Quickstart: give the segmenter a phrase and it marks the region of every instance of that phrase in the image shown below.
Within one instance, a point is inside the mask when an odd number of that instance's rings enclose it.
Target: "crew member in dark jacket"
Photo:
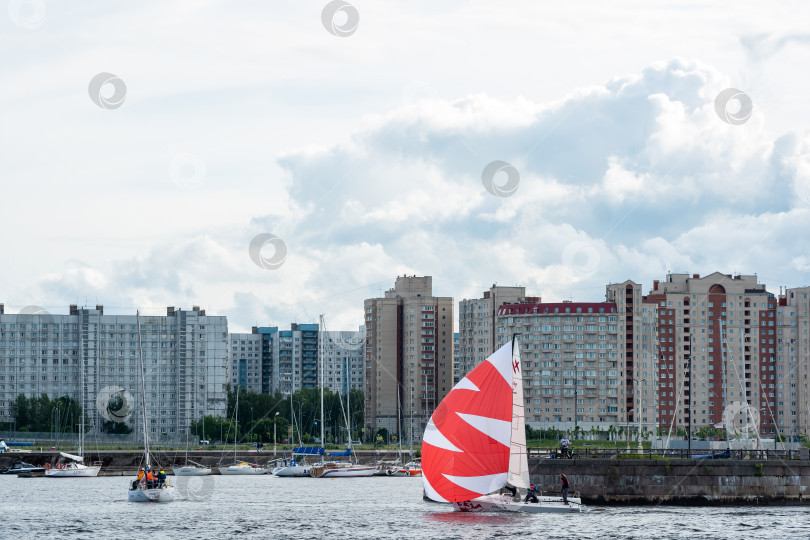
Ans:
[[[569,489],[569,482],[566,476],[561,473],[560,475],[562,491],[562,495],[563,501],[565,505],[569,505],[567,498],[568,493]]]

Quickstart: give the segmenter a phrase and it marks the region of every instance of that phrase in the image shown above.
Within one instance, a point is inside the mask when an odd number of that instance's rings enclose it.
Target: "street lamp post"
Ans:
[[[692,380],[692,358],[694,350],[693,336],[690,332],[690,346],[688,367],[689,389],[689,394],[688,425],[687,436],[688,434],[688,455],[691,459],[691,445],[692,435],[691,431],[692,417],[692,396],[693,398],[692,390],[693,388],[691,384]],[[720,345],[722,350],[723,344],[722,334],[720,335],[721,341]]]
[[[276,455],[277,451],[277,447],[276,426],[276,420],[280,413],[276,412],[274,416],[274,458]]]

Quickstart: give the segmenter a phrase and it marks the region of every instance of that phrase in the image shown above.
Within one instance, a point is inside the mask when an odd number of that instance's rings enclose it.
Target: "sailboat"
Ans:
[[[85,369],[84,361],[82,361],[80,373],[82,398],[81,409],[82,421],[79,427],[79,442],[78,455],[74,455],[66,452],[60,452],[60,458],[55,465],[46,464],[45,469],[45,477],[57,478],[97,477],[101,468],[101,462],[97,461],[89,465],[84,465],[85,427],[84,422],[86,406]]]
[[[310,468],[310,475],[314,478],[364,477],[373,476],[378,467],[374,466],[363,466],[349,462],[324,462]],[[344,452],[330,454],[333,456],[348,456],[351,460],[352,452],[350,393],[351,388],[350,384],[347,393],[347,405],[346,410],[343,410],[348,433],[348,449]],[[320,376],[321,396],[321,444],[325,443],[324,408],[324,381],[323,377],[324,371],[323,360],[324,356],[321,352]],[[324,318],[321,314],[320,319],[321,326],[326,336]],[[342,408],[342,399],[340,402]]]
[[[147,481],[147,475],[151,470],[151,457],[149,449],[147,414],[145,384],[145,368],[143,363],[139,312],[136,313],[138,340],[138,354],[141,372],[142,421],[144,445],[144,460],[145,466],[138,478],[133,481],[128,492],[128,501],[133,502],[172,502],[175,497],[175,488],[166,482],[161,485]]]
[[[186,441],[185,464],[182,466],[176,465],[172,467],[173,472],[175,476],[202,476],[211,475],[212,471],[211,468],[190,460],[188,456],[189,448],[188,433],[191,429],[187,429],[186,434]],[[205,420],[203,418],[199,421],[204,425]]]
[[[220,474],[225,475],[258,475],[267,474],[268,470],[255,464],[250,464],[243,461],[237,461],[238,410],[239,388],[237,385],[236,394],[236,403],[234,413],[235,421],[234,448],[234,464],[227,467],[219,467]]]
[[[519,348],[516,337],[495,352],[456,384],[435,410],[425,428],[422,447],[423,484],[425,495],[434,501],[452,503],[456,511],[519,512],[533,513],[550,512],[581,512],[583,508],[580,498],[568,498],[569,504],[565,505],[560,497],[538,496],[539,503],[523,503],[517,495],[497,493],[507,485],[526,491],[530,485],[526,445],[523,388]]]

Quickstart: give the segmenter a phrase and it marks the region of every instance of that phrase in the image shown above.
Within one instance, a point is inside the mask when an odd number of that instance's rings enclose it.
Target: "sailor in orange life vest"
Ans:
[[[562,495],[563,501],[565,505],[569,505],[567,498],[567,496],[569,489],[569,482],[566,476],[561,473],[560,475],[562,491]]]

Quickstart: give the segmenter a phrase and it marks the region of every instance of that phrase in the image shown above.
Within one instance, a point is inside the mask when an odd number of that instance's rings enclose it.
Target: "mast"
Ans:
[[[84,447],[84,421],[86,413],[86,386],[85,374],[86,364],[85,360],[83,322],[80,318],[79,329],[80,361],[81,361],[81,389],[82,393],[81,410],[80,435],[79,450],[79,454],[83,459]]]
[[[136,311],[137,335],[138,355],[141,371],[141,384],[142,408],[143,424],[144,444],[145,462],[148,469],[150,466],[150,461],[149,446],[147,428],[147,414],[145,392],[145,369],[142,355],[141,336],[141,332],[139,315],[139,311]]]
[[[724,338],[725,334],[723,330],[723,319],[718,320],[720,331],[721,345],[720,349],[721,353],[721,362],[723,369],[723,378],[722,385],[723,383],[724,408],[728,408],[728,401],[727,382],[728,376],[727,371],[728,371],[724,355],[725,338]],[[725,429],[727,442],[727,449],[730,449],[730,439],[728,426],[729,418],[723,418],[723,424]]]
[[[235,414],[235,425],[234,448],[234,463],[238,462],[236,459],[237,453],[237,446],[238,424],[238,406],[239,388],[239,384],[237,381],[236,391]]]
[[[325,447],[324,407],[324,393],[323,360],[323,348],[324,344],[319,334],[318,338],[319,342],[318,350],[319,354],[319,361],[318,365],[319,373],[319,378],[321,389],[320,420],[321,446]],[[324,314],[320,314],[320,327],[325,335]]]

